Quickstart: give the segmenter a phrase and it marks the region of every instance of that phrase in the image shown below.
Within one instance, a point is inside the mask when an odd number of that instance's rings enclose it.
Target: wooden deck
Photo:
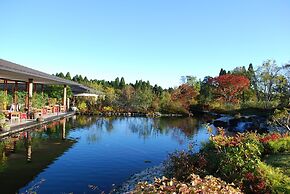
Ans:
[[[42,121],[37,121],[33,119],[29,119],[20,121],[21,122],[15,121],[11,123],[7,123],[10,125],[10,130],[6,131],[0,131],[0,138],[11,135],[15,133],[19,132],[32,128],[36,127],[40,125],[45,124],[52,121],[58,120],[62,118],[73,116],[76,113],[74,112],[68,112],[64,113],[58,113],[48,114],[42,117],[45,119]]]

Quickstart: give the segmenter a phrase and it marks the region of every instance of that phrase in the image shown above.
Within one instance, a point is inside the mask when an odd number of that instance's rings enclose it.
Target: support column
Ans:
[[[41,90],[42,98],[44,95],[44,86],[45,85],[41,84]]]
[[[28,95],[29,91],[29,83],[28,82],[24,83],[26,84],[26,90],[25,88],[26,93],[25,100],[25,109],[27,112],[28,108],[29,94]]]
[[[19,82],[15,81],[15,84],[13,92],[13,98],[15,105],[18,101],[18,94],[17,96],[18,88],[18,83]]]
[[[28,86],[28,108],[27,112],[28,114],[28,118],[30,118],[31,111],[32,107],[32,103],[31,99],[32,101],[33,91],[33,79],[29,79]]]
[[[7,88],[8,90],[7,84],[7,80],[4,80],[4,92],[6,96],[7,94]]]
[[[67,98],[66,100],[67,96],[67,87],[68,86],[64,85],[63,96],[63,103],[65,113],[66,111],[66,106]]]
[[[7,97],[8,94],[7,89],[8,91],[7,80],[4,80],[4,95]],[[6,110],[8,105],[6,101],[4,104],[3,102],[3,109]]]

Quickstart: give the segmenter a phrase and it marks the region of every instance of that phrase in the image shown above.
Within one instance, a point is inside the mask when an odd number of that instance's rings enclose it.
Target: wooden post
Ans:
[[[8,91],[7,80],[4,80],[4,95],[7,96],[8,94],[7,89]],[[8,105],[6,101],[4,104],[3,102],[3,109],[6,110]]]
[[[28,118],[30,118],[31,111],[32,105],[31,98],[32,100],[33,92],[33,79],[29,79],[28,86],[28,108],[27,112],[28,114]]]
[[[66,102],[67,98],[66,100],[67,96],[67,87],[68,86],[64,85],[63,96],[63,103],[65,113],[66,111],[66,104],[67,100]]]
[[[4,80],[4,92],[6,96],[7,94],[7,87],[8,89],[7,84],[7,80]]]
[[[25,103],[25,110],[28,110],[28,106],[29,96],[29,83],[28,82],[24,83],[26,84],[26,90]]]
[[[13,93],[14,103],[16,104],[18,101],[18,94],[17,96],[18,88],[18,83],[16,80],[15,83]]]
[[[44,95],[44,86],[45,85],[41,84],[41,90],[42,98]]]

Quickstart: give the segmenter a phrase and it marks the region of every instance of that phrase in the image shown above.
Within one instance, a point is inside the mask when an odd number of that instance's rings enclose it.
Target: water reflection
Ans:
[[[62,120],[50,123],[49,125],[44,125],[32,130],[25,131],[11,136],[7,138],[1,139],[0,146],[0,178],[1,192],[6,193],[15,193],[20,188],[24,186],[46,167],[54,161],[59,156],[74,144],[76,142],[72,139],[64,140],[67,133],[66,128],[67,119],[62,119]],[[60,131],[60,126],[62,127]]]
[[[112,185],[120,183],[132,174],[150,166],[158,164],[166,158],[167,154],[178,149],[183,149],[187,148],[188,143],[196,140],[201,141],[208,138],[208,134],[201,126],[203,122],[202,118],[166,118],[108,117],[78,116],[67,119],[62,119],[39,127],[35,129],[19,133],[7,138],[1,140],[0,145],[0,185],[3,193],[14,193],[19,191],[23,192],[34,187],[35,183],[41,183],[39,193],[59,193],[68,192],[83,193],[88,191],[86,189],[88,184],[98,185],[103,191],[109,191]],[[153,163],[144,163],[145,160],[151,161]],[[64,190],[64,188],[71,188],[71,190]]]

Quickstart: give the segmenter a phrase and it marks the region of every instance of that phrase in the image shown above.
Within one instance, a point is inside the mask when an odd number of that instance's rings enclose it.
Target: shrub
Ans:
[[[218,135],[211,137],[209,142],[203,145],[203,147],[199,153],[185,152],[177,152],[170,155],[168,162],[166,166],[167,173],[171,178],[174,177],[174,181],[180,181],[182,182],[173,187],[173,192],[180,192],[181,187],[179,184],[189,184],[191,180],[191,174],[199,174],[199,176],[204,177],[211,175],[218,177],[225,181],[234,183],[238,185],[247,193],[290,193],[290,178],[277,168],[272,167],[261,161],[263,155],[268,153],[285,152],[289,152],[290,142],[289,134],[283,134],[274,133],[261,135],[254,133],[239,133],[233,136],[226,136],[224,130],[220,129]],[[165,188],[159,188],[159,184],[154,183],[152,189],[156,189],[148,191],[166,192],[168,190],[161,190]],[[196,190],[184,190],[187,192],[191,192]]]
[[[262,162],[259,163],[259,168],[258,172],[259,172],[261,177],[265,180],[265,187],[267,187],[272,190],[270,191],[273,193],[290,193],[290,178],[287,176],[283,175],[283,174],[278,168],[274,168]]]
[[[269,141],[265,144],[265,148],[266,148],[268,153],[275,153],[288,151],[289,153],[290,149],[290,137],[283,137],[285,138],[281,138],[273,141]]]
[[[190,174],[194,172],[194,163],[195,163],[193,158],[194,156],[189,152],[182,151],[180,152],[176,152],[169,155],[169,158],[165,165],[165,172],[166,176],[170,177],[174,178],[173,177],[180,181],[187,181],[190,175]]]
[[[106,112],[113,112],[114,111],[113,107],[109,106],[105,106],[104,108],[103,106],[103,111]]]
[[[241,183],[245,173],[251,171],[255,171],[257,164],[260,160],[260,158],[263,148],[256,134],[254,133],[237,134],[234,136],[225,136],[223,132],[221,134],[216,136],[212,137],[210,141],[215,145],[215,151],[211,151],[212,153],[216,153],[216,157],[219,158],[216,162],[218,162],[216,172],[219,176],[228,181],[232,181],[237,183]],[[205,152],[208,153],[208,151]]]
[[[81,113],[85,113],[87,110],[87,106],[85,102],[83,101],[79,103],[78,103],[77,107],[80,112]]]

